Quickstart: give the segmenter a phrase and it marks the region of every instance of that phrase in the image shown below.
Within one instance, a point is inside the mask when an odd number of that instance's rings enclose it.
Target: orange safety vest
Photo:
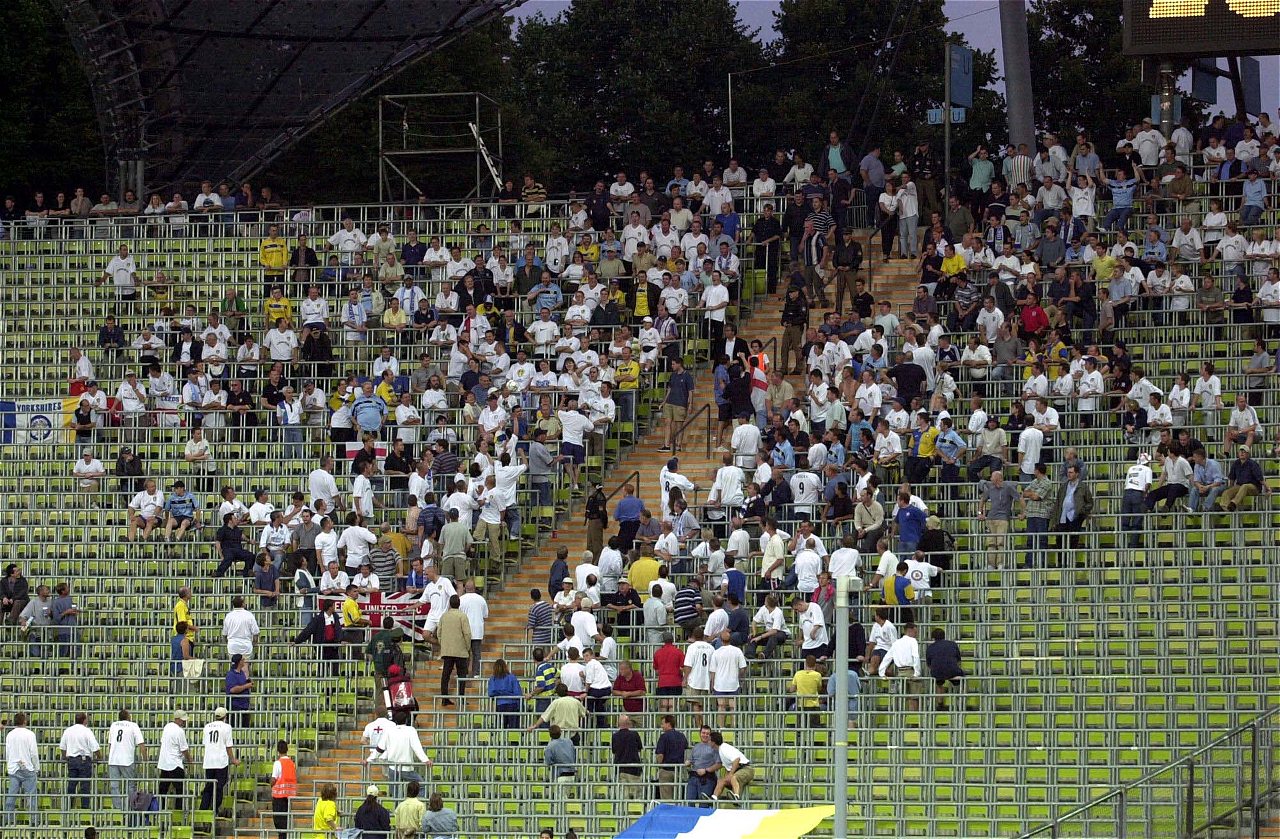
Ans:
[[[282,756],[278,758],[281,767],[281,776],[273,781],[271,792],[273,798],[291,798],[297,796],[297,779],[296,766],[292,758]]]

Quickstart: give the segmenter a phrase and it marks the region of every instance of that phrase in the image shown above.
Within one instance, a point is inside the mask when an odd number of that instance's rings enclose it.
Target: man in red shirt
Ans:
[[[1020,313],[1020,325],[1019,336],[1024,342],[1034,338],[1042,341],[1049,327],[1049,320],[1046,312],[1041,308],[1038,296],[1032,293],[1026,299]]]
[[[674,645],[674,637],[669,631],[663,634],[663,645],[655,652],[653,663],[657,679],[657,694],[660,698],[660,707],[663,712],[672,712],[675,708],[675,697],[682,696],[684,654]]]
[[[631,713],[641,713],[644,709],[644,702],[643,698],[646,692],[646,684],[643,675],[633,668],[632,664],[625,660],[619,663],[618,674],[613,685],[613,695],[622,698],[624,711]]]

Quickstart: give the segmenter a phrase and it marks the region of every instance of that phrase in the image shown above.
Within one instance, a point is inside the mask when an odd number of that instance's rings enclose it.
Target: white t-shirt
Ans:
[[[821,605],[811,602],[800,616],[800,636],[802,640],[802,650],[808,650],[829,644],[829,638]],[[819,630],[814,637],[810,637],[815,627]]]
[[[1137,490],[1145,493],[1149,488],[1153,479],[1152,471],[1148,466],[1139,464],[1134,464],[1127,469],[1124,484],[1124,491]]]
[[[687,683],[690,688],[700,690],[710,690],[710,662],[715,651],[711,644],[700,640],[692,642],[687,649],[684,660],[684,666],[688,668]]]
[[[771,629],[780,632],[785,632],[785,617],[782,608],[775,608],[772,612],[768,611],[766,607],[761,606],[756,613],[752,621],[761,627],[761,631],[766,631]]]
[[[798,578],[797,590],[803,594],[810,594],[818,588],[818,575],[822,569],[821,557],[815,551],[806,548],[799,551],[795,557],[793,569]]]
[[[108,735],[108,763],[112,766],[131,766],[135,763],[137,746],[144,745],[145,741],[139,727],[130,720],[118,720],[111,725]]]
[[[157,766],[161,771],[178,769],[184,766],[183,752],[190,748],[186,737],[184,728],[175,722],[170,722],[163,728],[160,745]]]
[[[575,640],[584,647],[595,647],[595,635],[599,634],[598,624],[593,614],[585,609],[574,612],[570,622],[574,632]]]
[[[705,319],[721,322],[726,321],[727,307],[712,311],[709,307],[730,302],[730,296],[728,288],[722,284],[718,286],[713,284],[704,289],[701,299],[703,306],[708,309],[704,314]]]
[[[1033,427],[1028,427],[1020,431],[1017,450],[1022,456],[1020,463],[1020,471],[1024,474],[1034,474],[1035,466],[1039,461],[1045,435],[1038,429]]]
[[[250,655],[253,649],[253,639],[259,632],[259,626],[254,616],[245,609],[234,609],[225,616],[221,634],[227,639],[227,655],[241,654]]]
[[[931,579],[939,574],[941,570],[938,566],[912,559],[906,560],[908,567],[907,577],[915,591],[917,601],[931,593]]]
[[[709,667],[710,671],[714,676],[714,689],[718,692],[736,692],[740,686],[740,670],[747,667],[747,661],[741,649],[732,645],[726,645],[714,651],[710,658]]]
[[[122,258],[118,254],[107,264],[106,273],[111,275],[115,287],[122,291],[130,290],[135,287],[134,276],[137,270],[135,262],[132,255]]]
[[[65,729],[60,739],[59,750],[63,752],[66,757],[93,757],[100,749],[100,744],[90,729],[82,724],[75,724]]]
[[[828,569],[833,578],[844,576],[857,576],[860,559],[860,552],[854,548],[845,548],[841,547],[830,554]]]
[[[874,644],[874,649],[882,651],[887,653],[899,636],[895,626],[890,621],[886,620],[882,623],[874,624],[868,637],[868,642]]]
[[[459,608],[467,618],[470,628],[472,640],[482,640],[485,636],[485,621],[489,615],[487,603],[481,594],[470,592],[461,595]]]
[[[158,490],[151,495],[143,491],[139,491],[130,503],[129,507],[138,511],[139,515],[145,519],[149,519],[158,515],[164,504],[164,494]]]
[[[203,763],[203,769],[215,769],[226,768],[230,763],[229,749],[232,745],[232,728],[224,721],[216,720],[204,726],[202,739],[204,748]]]
[[[345,565],[349,569],[358,569],[369,555],[371,547],[377,543],[378,537],[366,528],[356,525],[346,527],[337,541],[337,548],[345,548],[347,552]]]

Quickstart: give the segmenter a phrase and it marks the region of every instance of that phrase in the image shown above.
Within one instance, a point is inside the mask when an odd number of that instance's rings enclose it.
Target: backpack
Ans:
[[[390,687],[390,705],[393,710],[399,710],[418,711],[418,704],[414,695],[411,681],[405,680]]]

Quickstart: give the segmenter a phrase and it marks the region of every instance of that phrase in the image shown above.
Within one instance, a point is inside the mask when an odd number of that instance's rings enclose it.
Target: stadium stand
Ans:
[[[985,244],[1016,243],[1031,255],[1002,257],[940,226],[921,223],[924,257],[881,262],[883,232],[913,232],[911,195],[923,213],[937,207],[936,161],[907,157],[919,181],[876,197],[874,172],[843,213],[782,196],[777,251],[730,236],[727,259],[681,279],[692,302],[657,338],[640,331],[665,295],[641,271],[672,245],[662,224],[629,226],[605,194],[574,201],[195,211],[77,220],[14,219],[5,226],[3,299],[5,395],[0,526],[36,603],[32,630],[4,627],[3,714],[29,713],[41,760],[34,813],[6,802],[3,835],[61,836],[90,822],[103,834],[276,836],[270,781],[280,740],[299,764],[286,836],[298,836],[335,801],[341,828],[352,827],[369,783],[385,794],[360,809],[397,808],[412,770],[459,820],[431,804],[435,836],[616,835],[655,798],[724,807],[781,807],[847,798],[858,835],[1012,836],[1037,827],[1274,710],[1279,691],[1277,601],[1274,323],[1280,321],[1275,240],[1236,241],[1237,184],[1198,157],[1185,195],[1173,163],[1130,161],[1155,187],[1116,176],[1075,186],[1061,244],[1029,220],[1060,200],[1048,183],[1038,202],[985,187],[978,164],[962,205]],[[1206,751],[1192,780],[1175,772],[1147,784],[1111,812],[1063,823],[1059,835],[1175,835],[1180,825],[1244,828],[1276,790],[1274,714]],[[453,575],[473,617],[472,581],[490,618],[451,616],[440,584],[398,564],[440,526],[434,512],[408,511],[409,479],[390,443],[427,441],[390,402],[403,390],[441,440],[419,485],[481,522],[468,560],[449,553],[457,529],[426,541],[432,563]],[[137,788],[158,796],[156,810],[134,811],[101,765],[92,770],[89,808],[77,808],[58,742],[82,711],[102,743],[123,706],[152,750],[138,761]],[[288,570],[336,538],[288,532],[327,492],[324,457],[332,456],[342,514],[360,504],[372,532],[337,521],[345,561],[370,556],[382,591],[372,598],[312,569],[320,598]],[[488,342],[462,295],[484,299],[496,326],[506,305],[530,336],[506,341],[540,359],[536,306],[554,302],[564,324],[544,337],[618,387],[529,368],[488,346],[488,369],[476,369],[446,327],[472,333],[468,352]],[[358,615],[392,615],[407,635],[380,649],[412,675],[427,768],[390,728]],[[831,588],[819,571],[855,577],[850,775],[834,777]],[[732,648],[679,645],[659,660],[690,662],[682,698],[660,696],[654,669],[660,631],[758,636],[752,617],[768,593],[778,599],[786,631],[804,645],[756,643],[740,667]],[[731,748],[689,750],[693,761],[750,761],[738,798],[723,785],[709,801],[682,765],[663,776],[654,759],[667,702],[691,745],[704,720]],[[566,462],[548,466],[549,494],[500,460],[535,445],[515,408],[550,433],[549,454],[575,457],[573,425],[611,418],[601,439],[588,440],[578,481]],[[535,666],[535,648],[554,649],[560,621],[529,620],[532,588],[549,604],[602,597],[600,607],[573,613],[573,639],[603,655],[581,667],[557,651],[549,668]],[[536,714],[557,680],[587,698],[575,748],[549,745]],[[202,526],[167,540],[163,522],[130,524],[128,509],[149,513],[148,478],[182,518],[180,479],[194,491]],[[202,795],[219,705],[228,708],[235,753],[222,807]],[[617,578],[651,586],[666,549],[673,611],[640,608],[629,625],[609,607],[632,601]],[[155,753],[181,711],[192,750],[178,795],[158,772]],[[1091,152],[1050,143],[1038,162],[1012,151],[1001,170],[1015,184],[1057,161],[1085,171]],[[702,201],[701,217],[761,233],[764,202],[743,186],[735,219]],[[1130,259],[1112,223],[1130,191],[1146,218]],[[884,338],[846,312],[830,318],[842,265],[868,285],[847,291]],[[1225,488],[1216,507],[1171,487],[1207,483],[1202,456],[1217,463]],[[447,667],[466,661],[472,625],[485,627],[481,673],[450,682]],[[621,569],[611,550],[627,550],[638,505],[660,522]],[[718,363],[733,336],[705,317],[725,298],[746,362]],[[216,412],[218,366],[256,425]],[[237,537],[263,547],[262,580],[241,578]],[[589,224],[596,210],[610,232],[572,247],[555,233]],[[34,585],[71,585],[47,607],[75,623],[43,619]],[[576,390],[587,412],[539,416],[542,382],[553,409]],[[489,679],[500,658],[533,699],[504,703],[511,684]],[[250,642],[248,708],[229,660]],[[988,315],[960,275],[1017,310]],[[274,606],[259,592],[277,555],[285,571]],[[538,262],[560,269],[561,294],[535,289]],[[862,441],[854,408],[885,419],[886,430]],[[419,598],[442,647],[416,642]],[[776,380],[753,402],[751,369],[763,362]],[[248,639],[232,598],[244,597],[260,632]],[[722,695],[697,695],[706,654]],[[242,537],[218,530],[224,510],[247,518]],[[1088,256],[1074,229],[1096,228],[1101,251]],[[375,396],[355,393],[365,380],[389,394],[385,422]],[[573,286],[602,296],[594,311],[566,296]],[[190,650],[174,626],[189,613],[198,628]],[[1201,244],[1166,233],[1191,217]],[[800,257],[795,275],[767,262],[783,252]],[[722,587],[745,604],[722,612],[714,599]],[[454,500],[446,482],[479,464]],[[576,718],[569,697],[555,705],[553,722]],[[363,449],[350,424],[379,428]],[[325,600],[342,600],[336,618],[315,617]],[[749,552],[733,574],[721,550]],[[825,228],[840,244],[825,251],[813,244]],[[696,485],[672,497],[673,471]],[[773,438],[749,431],[761,410]],[[615,240],[630,269],[604,257]],[[592,283],[578,262],[620,285]],[[1208,282],[1242,284],[1224,299]],[[147,398],[125,389],[131,369]],[[857,547],[833,557],[848,532]],[[285,383],[304,394],[294,410]],[[324,338],[303,327],[319,316]]]

